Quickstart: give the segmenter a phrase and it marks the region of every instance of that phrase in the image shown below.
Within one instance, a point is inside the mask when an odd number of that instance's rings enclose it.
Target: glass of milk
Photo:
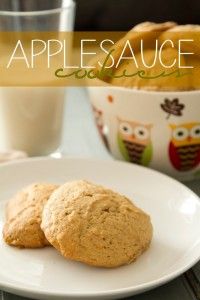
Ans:
[[[0,151],[15,150],[20,150],[24,151],[30,156],[40,156],[52,154],[60,148],[62,137],[62,130],[64,109],[65,97],[65,88],[61,87],[47,87],[0,87]],[[46,1],[36,0],[13,0],[9,1],[0,1],[0,31],[31,31],[35,32],[40,31],[73,31],[75,5],[73,0],[50,0]]]

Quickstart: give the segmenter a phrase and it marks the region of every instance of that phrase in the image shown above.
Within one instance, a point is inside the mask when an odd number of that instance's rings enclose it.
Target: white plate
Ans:
[[[51,248],[32,250],[21,250],[7,246],[0,237],[0,288],[17,294],[33,298],[56,299],[100,299],[114,299],[140,293],[169,281],[183,272],[197,262],[200,257],[200,205],[198,196],[181,184],[174,180],[157,172],[141,167],[122,162],[89,160],[85,159],[59,159],[41,158],[23,161],[12,164],[5,164],[0,167],[0,232],[3,225],[4,206],[7,199],[20,188],[32,182],[41,181],[62,183],[74,179],[87,179],[97,183],[102,184],[126,195],[135,201],[135,203],[151,215],[154,228],[154,235],[152,244],[149,250],[144,254],[133,264],[114,269],[95,268],[79,263],[65,260],[55,249]]]

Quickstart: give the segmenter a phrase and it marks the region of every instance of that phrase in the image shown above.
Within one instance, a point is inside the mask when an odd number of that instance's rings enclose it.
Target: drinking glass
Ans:
[[[65,87],[48,87],[48,82],[42,87],[0,87],[0,151],[14,150],[20,150],[24,151],[30,156],[39,156],[48,155],[54,153],[60,148],[62,137],[62,131],[65,97]],[[25,32],[46,32],[73,31],[75,4],[73,0],[62,0],[58,1],[44,0],[1,0],[0,5],[0,32],[10,31]]]

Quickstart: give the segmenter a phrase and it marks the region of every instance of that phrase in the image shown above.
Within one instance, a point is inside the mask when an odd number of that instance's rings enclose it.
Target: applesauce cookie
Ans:
[[[43,247],[49,244],[45,237],[45,236],[40,227],[41,222],[41,218],[42,212],[44,205],[52,193],[58,186],[53,184],[32,184],[16,194],[8,203],[6,209],[6,222],[3,229],[3,236],[6,243],[12,246],[22,247],[27,248],[38,248]]]
[[[193,86],[192,79],[193,77],[189,75],[181,76],[181,80],[177,80],[176,73],[178,69],[178,61],[172,66],[168,68],[164,67],[158,59],[155,62],[154,67],[150,68],[143,65],[141,54],[139,52],[135,55],[139,68],[136,67],[132,61],[124,62],[117,68],[114,74],[115,76],[111,81],[112,85],[120,86],[130,88],[141,89],[146,90],[161,91],[191,90]],[[162,52],[162,63],[166,65],[172,64],[174,60],[177,60],[178,54],[178,50],[171,48],[165,48]],[[154,61],[155,57],[155,52],[152,48],[144,51],[144,59],[147,65],[151,65]],[[186,65],[185,57],[183,55],[180,60],[181,65]],[[185,74],[188,70],[183,68],[180,72]],[[172,76],[162,76],[163,73],[168,74],[172,74]],[[120,76],[124,71],[127,76],[120,77]],[[141,71],[141,75],[130,76],[132,74],[137,74]]]
[[[104,267],[116,267],[125,264],[129,264],[139,256],[149,247],[152,237],[152,227],[149,216],[136,206],[126,197],[97,185],[84,181],[74,181],[63,185],[54,192],[44,207],[41,226],[49,242],[65,257],[74,260],[83,262],[90,265]]]
[[[141,38],[143,40],[145,45],[148,45],[148,49],[155,46],[155,39],[158,38],[163,31],[170,29],[176,26],[176,23],[172,22],[157,23],[149,22],[144,22],[137,25],[111,47],[110,47],[109,51],[113,51],[112,56],[114,60],[114,64],[112,68],[108,68],[114,70],[123,50],[123,56],[131,56],[131,53],[129,47],[124,47],[129,39],[130,44],[133,48],[135,53],[140,51]],[[106,61],[107,53],[102,52],[89,62],[94,68],[94,73],[97,74],[101,69],[99,62],[102,64]],[[112,63],[112,59],[110,56],[104,65],[104,67],[109,67]],[[104,78],[100,78],[107,82],[110,82],[111,78],[106,76]]]
[[[168,21],[163,23],[158,23],[150,22],[146,21],[148,22],[143,22],[138,24],[135,26],[134,26],[132,30],[137,31],[146,31],[150,32],[154,31],[161,32],[173,28],[178,24],[172,21]]]

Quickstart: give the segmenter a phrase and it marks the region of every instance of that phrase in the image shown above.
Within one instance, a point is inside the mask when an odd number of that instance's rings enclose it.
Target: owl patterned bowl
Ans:
[[[97,127],[102,140],[107,148],[116,159],[125,160],[131,163],[135,163],[161,171],[180,180],[190,180],[200,178],[200,91],[169,92],[137,90],[120,87],[116,87],[108,84],[108,86],[88,87],[90,97]]]

